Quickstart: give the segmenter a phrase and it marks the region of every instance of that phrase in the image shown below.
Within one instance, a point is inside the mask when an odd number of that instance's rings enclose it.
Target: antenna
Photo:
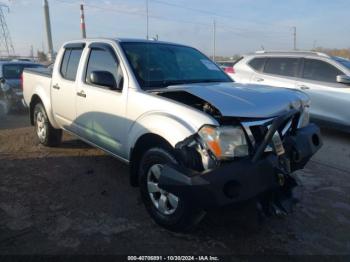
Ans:
[[[6,9],[8,13],[10,11],[9,6],[6,5],[2,3],[0,3],[0,54],[4,52],[6,52],[8,56],[15,55],[15,52],[10,35],[9,29],[8,29],[4,13],[3,9]]]

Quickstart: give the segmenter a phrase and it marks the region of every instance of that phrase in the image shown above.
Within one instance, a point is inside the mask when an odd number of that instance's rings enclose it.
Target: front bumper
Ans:
[[[260,196],[267,192],[276,192],[283,193],[284,196],[290,196],[292,188],[297,184],[291,172],[304,167],[304,166],[310,158],[322,145],[319,128],[311,123],[306,127],[297,130],[294,135],[285,137],[284,142],[286,151],[284,155],[278,156],[273,153],[264,153],[257,158],[248,158],[234,161],[229,163],[224,163],[215,169],[202,172],[197,172],[175,165],[166,165],[162,171],[159,182],[159,187],[178,196],[189,204],[206,209],[220,207],[232,204],[240,203]]]

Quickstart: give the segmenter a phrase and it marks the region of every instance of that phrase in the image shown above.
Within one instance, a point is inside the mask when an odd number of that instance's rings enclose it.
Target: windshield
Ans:
[[[182,46],[160,43],[129,42],[125,42],[120,44],[124,51],[136,77],[142,89],[146,90],[165,87],[170,85],[196,83],[215,82],[233,82],[218,66],[197,50],[193,48]]]
[[[345,58],[338,57],[334,57],[334,59],[340,63],[348,69],[350,69],[350,60]]]
[[[7,65],[3,65],[3,77],[6,79],[20,79],[20,77],[25,67],[26,68],[34,68],[43,67],[42,65],[36,64],[5,64]]]

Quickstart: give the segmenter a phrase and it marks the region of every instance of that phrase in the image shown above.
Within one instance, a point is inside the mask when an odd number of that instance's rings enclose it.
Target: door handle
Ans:
[[[52,86],[54,87],[52,88],[59,90],[60,88],[61,87],[57,84],[56,84]]]
[[[256,78],[255,81],[258,82],[263,82],[265,80],[262,78]]]
[[[77,95],[81,97],[86,98],[86,95],[84,91],[82,90],[79,92],[77,92]]]
[[[309,87],[304,85],[300,85],[299,88],[303,90],[306,90],[311,89]]]

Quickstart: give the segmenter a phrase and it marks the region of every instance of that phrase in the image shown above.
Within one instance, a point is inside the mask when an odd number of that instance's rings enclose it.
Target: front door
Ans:
[[[88,58],[84,74],[77,95],[77,115],[76,122],[78,130],[78,134],[83,138],[108,151],[120,157],[124,158],[126,153],[124,147],[127,135],[126,130],[130,123],[125,117],[127,97],[127,81],[121,65],[114,49],[108,44],[100,43],[93,43],[89,48]],[[100,71],[109,72],[115,77],[116,88],[112,88],[94,83],[90,77],[92,72],[102,72]]]
[[[350,104],[350,86],[341,83],[337,83],[336,79],[337,75],[344,75],[344,72],[327,62],[317,59],[305,59],[303,65],[301,77],[296,83],[296,87],[309,95],[311,100],[311,105],[310,112],[311,116],[317,119],[333,122],[344,125],[350,125],[350,113],[348,109]]]

